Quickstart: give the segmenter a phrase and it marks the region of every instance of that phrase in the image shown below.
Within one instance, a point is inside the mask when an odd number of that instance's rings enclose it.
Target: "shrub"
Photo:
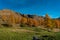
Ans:
[[[7,27],[11,27],[13,25],[6,24],[2,24],[2,26]]]
[[[25,24],[20,24],[20,27],[27,27],[27,25]]]
[[[55,36],[49,35],[43,35],[39,38],[42,40],[56,40]]]

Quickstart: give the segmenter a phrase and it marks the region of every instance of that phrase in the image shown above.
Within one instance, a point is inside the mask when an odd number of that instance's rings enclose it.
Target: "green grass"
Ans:
[[[60,40],[60,32],[57,32],[56,35],[56,39],[59,40]]]
[[[42,35],[52,35],[53,37],[55,35],[57,40],[59,40],[60,39],[60,32],[59,33],[49,32],[38,28],[34,28],[33,26],[32,28],[26,27],[26,28],[24,27],[23,28],[0,28],[0,40],[32,40],[33,36],[36,36],[40,38],[40,36],[42,36]],[[25,31],[25,30],[29,30],[29,31]],[[23,29],[23,31],[20,30]],[[32,33],[31,31],[33,31]],[[29,32],[30,31],[30,32]],[[56,34],[56,35],[55,34]]]
[[[0,40],[32,40],[32,35],[33,37],[34,33],[24,32],[22,32],[18,31],[20,32],[15,31],[11,31],[13,28],[0,28]],[[15,30],[16,29],[14,29],[14,30]]]

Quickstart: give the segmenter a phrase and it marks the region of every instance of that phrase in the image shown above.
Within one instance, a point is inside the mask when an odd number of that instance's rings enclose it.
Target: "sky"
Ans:
[[[8,9],[13,10],[17,12],[19,12],[23,14],[29,14],[41,16],[44,16],[46,13],[50,15],[49,16],[52,18],[55,18],[60,17],[60,0],[0,0],[0,10],[4,9]]]

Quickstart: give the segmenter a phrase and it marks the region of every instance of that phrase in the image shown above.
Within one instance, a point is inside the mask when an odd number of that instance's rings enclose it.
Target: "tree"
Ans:
[[[2,15],[2,19],[3,21],[7,21],[7,19],[6,15]]]
[[[39,24],[40,26],[44,25],[44,19],[40,17],[39,20]]]
[[[15,18],[14,14],[10,14],[8,19],[8,23],[12,25],[16,24],[15,23]]]
[[[39,26],[39,22],[35,19],[33,19],[33,24],[35,27]]]
[[[55,21],[56,20],[52,19],[52,28],[55,28],[56,26]]]
[[[60,28],[60,21],[56,19],[55,22],[55,24],[56,28]]]
[[[33,25],[33,19],[32,18],[28,18],[28,23],[27,24],[32,27]]]
[[[21,20],[21,16],[17,15],[15,15],[15,22],[16,24],[20,24]]]
[[[52,23],[51,19],[48,15],[47,13],[45,16],[45,27],[50,28],[52,28]]]
[[[23,24],[27,24],[27,18],[23,17],[22,16],[21,23]]]

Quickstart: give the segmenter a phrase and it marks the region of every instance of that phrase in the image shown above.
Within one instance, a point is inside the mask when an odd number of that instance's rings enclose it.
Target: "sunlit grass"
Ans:
[[[36,36],[39,37],[43,35],[52,35],[52,36],[56,36],[56,39],[59,40],[60,37],[60,32],[59,33],[49,32],[48,31],[42,31],[42,29],[39,29],[39,28],[36,29],[36,28],[33,27],[33,28],[30,28],[28,27],[28,28],[0,28],[0,40],[32,40],[33,36]],[[23,31],[21,31],[22,29]],[[27,32],[26,30],[28,30]],[[33,32],[31,32],[32,30]],[[38,30],[37,29],[38,29]]]

